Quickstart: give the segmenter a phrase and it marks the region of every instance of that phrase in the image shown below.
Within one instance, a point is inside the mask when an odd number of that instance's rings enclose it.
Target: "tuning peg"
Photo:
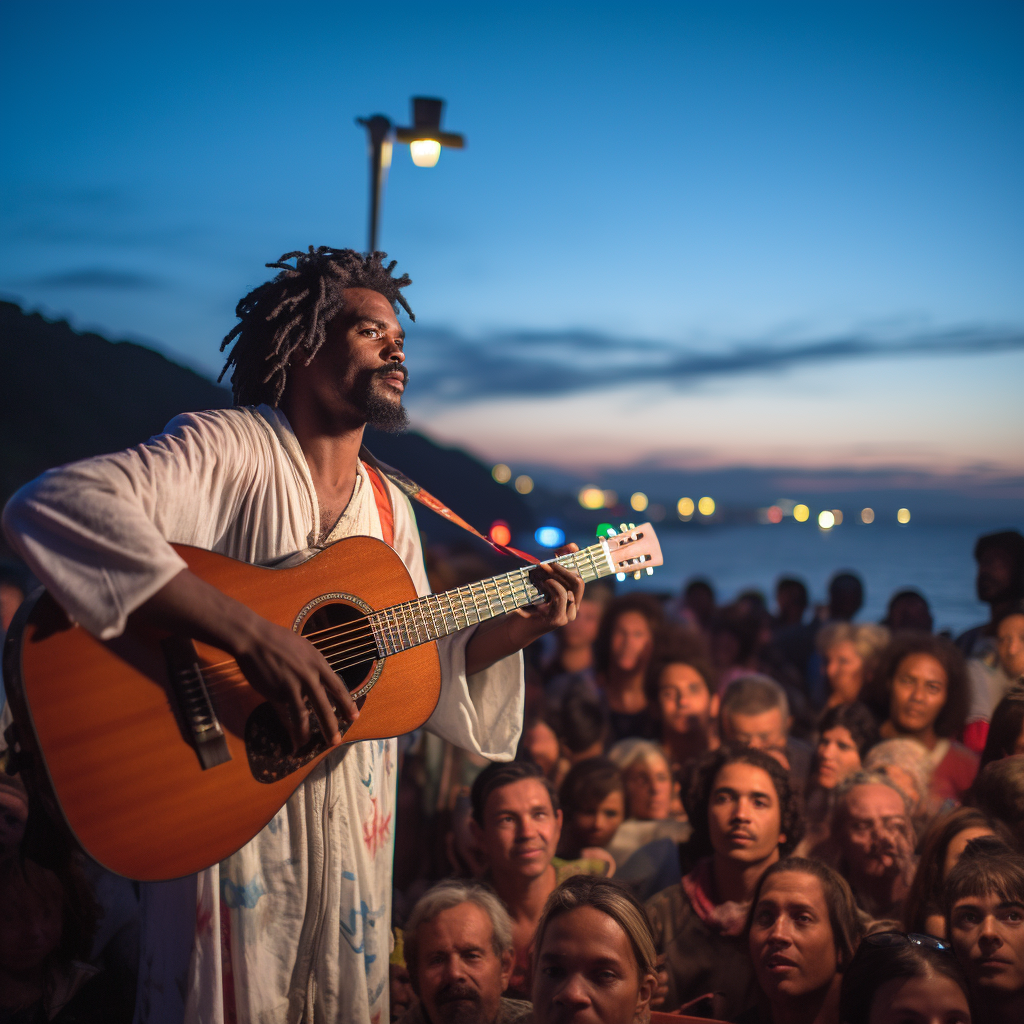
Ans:
[[[654,569],[650,567],[649,566],[646,570],[646,574],[650,576],[654,574]]]

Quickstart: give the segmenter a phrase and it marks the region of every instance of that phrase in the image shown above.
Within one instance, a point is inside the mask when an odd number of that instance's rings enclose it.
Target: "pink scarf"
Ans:
[[[681,884],[694,909],[702,921],[712,930],[727,936],[739,936],[743,931],[750,905],[749,901],[744,902],[726,901],[720,904],[714,902],[711,895],[714,889],[711,857],[699,861],[691,873],[682,877]]]

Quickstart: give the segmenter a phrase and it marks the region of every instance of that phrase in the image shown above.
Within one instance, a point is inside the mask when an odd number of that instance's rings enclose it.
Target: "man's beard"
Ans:
[[[438,993],[436,999],[436,1011],[439,1018],[438,1024],[492,1024],[481,1019],[480,994],[471,986],[453,983],[442,988]]]
[[[367,423],[376,429],[390,433],[400,433],[408,427],[408,415],[401,403],[401,396],[396,395],[398,401],[388,397],[383,389],[389,387],[381,378],[400,372],[407,382],[408,374],[404,367],[398,364],[390,363],[373,370],[362,370],[356,379],[353,391],[353,401],[365,415]]]

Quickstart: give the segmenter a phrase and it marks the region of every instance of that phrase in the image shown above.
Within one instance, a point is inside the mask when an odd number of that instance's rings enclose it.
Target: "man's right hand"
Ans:
[[[249,683],[272,704],[297,748],[310,739],[309,707],[319,720],[323,734],[334,746],[342,742],[335,706],[344,722],[353,723],[360,714],[346,686],[321,653],[310,642],[287,628],[271,623],[187,570],[183,570],[132,614],[131,621],[189,637],[231,653]]]

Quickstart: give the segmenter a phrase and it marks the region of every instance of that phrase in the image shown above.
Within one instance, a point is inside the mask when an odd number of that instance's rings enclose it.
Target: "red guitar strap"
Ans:
[[[436,498],[398,470],[378,461],[366,448],[362,446],[359,456],[369,470],[381,519],[382,528],[384,528],[385,516],[382,506],[386,504],[388,521],[391,532],[390,539],[385,528],[385,538],[390,545],[393,540],[393,527],[394,519],[389,494],[381,476],[386,476],[404,493],[411,499],[416,501],[482,540],[501,554],[518,558],[532,564],[538,564],[540,560],[530,554],[508,546],[499,544],[477,530]]]
[[[372,486],[381,526],[383,539],[389,546],[394,547],[394,515],[390,497],[385,483],[378,468],[364,460]]]

